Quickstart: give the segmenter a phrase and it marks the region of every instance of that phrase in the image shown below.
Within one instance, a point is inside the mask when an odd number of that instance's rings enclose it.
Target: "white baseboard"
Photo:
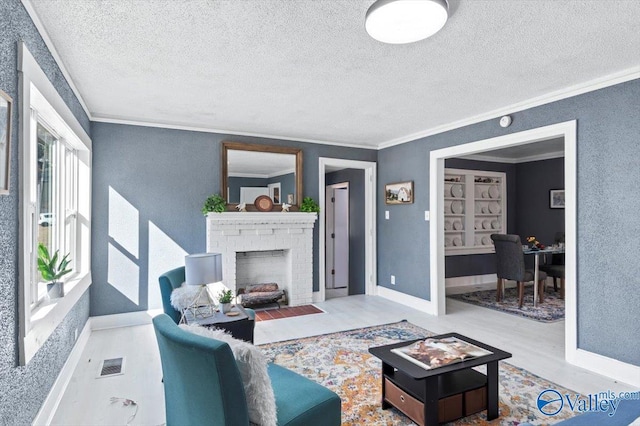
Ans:
[[[155,309],[157,310],[141,311],[92,317],[90,318],[91,324],[91,330],[98,330],[123,327],[131,326],[144,325],[150,324],[153,317],[163,313],[163,309]]]
[[[433,316],[435,311],[433,304],[429,301],[394,290],[381,286],[377,286],[377,295],[395,302],[403,304],[407,306],[424,312]]]
[[[497,281],[497,275],[495,274],[475,275],[471,276],[453,277],[445,279],[445,287],[447,288],[467,286],[486,284],[491,284],[495,285]]]
[[[91,318],[89,318],[78,337],[67,359],[34,420],[32,425],[47,425],[51,424],[54,415],[76,368],[91,334]]]
[[[577,366],[596,373],[633,386],[640,389],[640,367],[588,351],[581,349],[576,349],[572,356],[567,358],[568,362]]]

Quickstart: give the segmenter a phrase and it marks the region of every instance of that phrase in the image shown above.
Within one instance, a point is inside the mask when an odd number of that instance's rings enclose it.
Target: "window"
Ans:
[[[19,43],[20,98],[21,190],[20,208],[21,216],[19,313],[20,319],[20,364],[25,365],[33,356],[77,302],[91,283],[90,270],[91,140],[24,45]],[[37,269],[38,247],[40,243],[46,246],[52,255],[58,249],[60,258],[69,252],[71,272],[63,277],[65,297],[48,301],[46,297],[46,285]]]
[[[77,182],[78,157],[77,152],[66,140],[58,136],[55,131],[40,119],[35,110],[32,117],[36,131],[31,137],[37,140],[30,142],[35,146],[36,152],[34,165],[31,178],[35,180],[35,208],[37,220],[32,221],[32,233],[35,238],[33,248],[37,248],[39,244],[43,244],[52,256],[58,249],[60,258],[69,252],[71,262],[68,267],[72,273],[65,275],[65,280],[72,279],[78,272],[75,268],[76,249],[77,191],[78,187]],[[31,304],[41,303],[45,297],[46,282],[43,282],[37,270],[37,250],[32,250],[30,262],[33,269],[31,276]]]

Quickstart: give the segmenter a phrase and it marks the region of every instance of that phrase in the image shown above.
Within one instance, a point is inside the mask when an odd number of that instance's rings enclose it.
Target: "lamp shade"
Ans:
[[[448,18],[448,4],[446,0],[378,0],[368,9],[365,20],[365,28],[371,37],[382,42],[392,44],[402,44],[415,42],[429,37],[438,32],[445,24]]]
[[[187,285],[202,285],[222,281],[223,277],[222,272],[222,255],[219,253],[202,253],[185,256],[185,280]]]

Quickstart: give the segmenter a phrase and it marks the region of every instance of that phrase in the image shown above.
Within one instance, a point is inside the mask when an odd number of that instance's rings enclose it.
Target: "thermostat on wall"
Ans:
[[[512,122],[512,118],[508,115],[501,117],[500,122],[499,122],[501,127],[505,128],[509,126]]]

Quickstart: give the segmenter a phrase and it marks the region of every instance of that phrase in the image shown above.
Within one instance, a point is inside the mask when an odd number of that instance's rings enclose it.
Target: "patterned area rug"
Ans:
[[[381,361],[368,353],[368,348],[396,342],[430,336],[435,334],[407,322],[385,325],[264,345],[259,346],[270,360],[324,385],[338,394],[342,400],[342,425],[414,425],[412,421],[395,409],[381,410]],[[548,417],[539,412],[536,406],[537,397],[542,390],[551,388],[563,393],[572,392],[527,371],[504,362],[500,362],[499,392],[500,396],[500,417],[490,422],[486,420],[486,410],[457,421],[451,425],[518,425],[524,422],[539,425],[556,422],[574,415],[565,409],[553,417]]]
[[[544,303],[538,303],[537,307],[533,307],[533,287],[525,287],[525,291],[524,300],[522,308],[518,307],[517,288],[507,288],[504,296],[501,302],[496,302],[496,290],[489,290],[446,296],[453,299],[472,304],[543,322],[554,322],[564,319],[565,315],[565,306],[564,299],[560,298],[559,293],[547,288],[545,292]]]

